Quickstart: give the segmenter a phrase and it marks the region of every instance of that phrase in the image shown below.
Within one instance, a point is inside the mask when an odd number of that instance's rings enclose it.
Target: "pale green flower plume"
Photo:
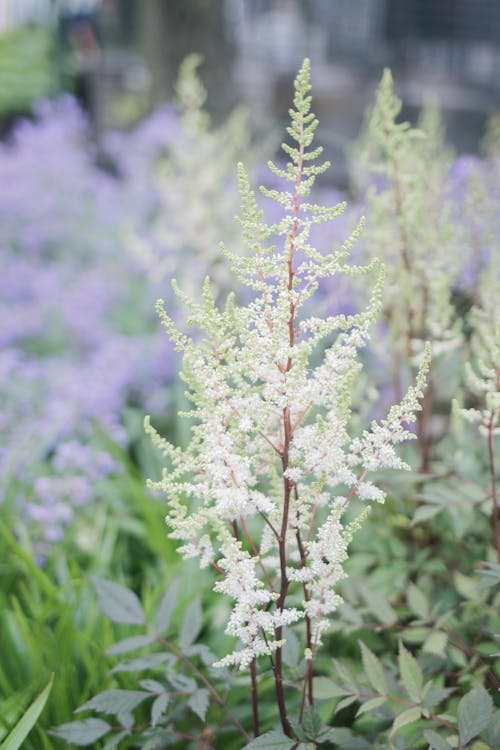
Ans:
[[[458,328],[453,322],[454,313],[451,301],[452,286],[462,260],[457,251],[456,230],[450,218],[450,208],[445,193],[447,173],[450,163],[450,154],[444,145],[443,129],[436,105],[428,104],[424,110],[417,128],[398,120],[403,104],[394,93],[391,72],[385,69],[378,91],[376,103],[369,114],[356,151],[366,172],[377,175],[378,186],[369,186],[367,195],[370,211],[370,231],[365,241],[370,256],[377,256],[386,264],[387,281],[383,305],[383,310],[390,329],[393,346],[402,360],[413,358],[418,362],[425,343],[430,338],[434,355],[454,348],[462,341]],[[365,177],[358,177],[362,188]]]
[[[210,281],[205,282],[200,302],[176,292],[189,307],[191,323],[204,333],[194,339],[177,331],[161,302],[157,305],[161,320],[178,349],[184,353],[183,377],[191,404],[191,441],[184,451],[161,438],[146,419],[146,428],[169,462],[161,480],[149,485],[164,492],[168,502],[167,522],[185,557],[199,557],[201,566],[212,566],[218,572],[215,589],[234,600],[226,632],[238,638],[237,648],[220,662],[246,667],[258,656],[274,653],[275,670],[280,670],[283,626],[308,618],[307,654],[312,658],[340,598],[334,589],[342,577],[348,544],[357,525],[343,525],[344,510],[352,499],[384,501],[384,492],[372,481],[371,472],[383,468],[404,468],[394,446],[412,436],[403,424],[415,421],[430,356],[427,350],[417,381],[401,402],[390,410],[387,419],[356,437],[350,436],[351,390],[360,368],[358,352],[366,345],[372,325],[383,303],[383,266],[376,260],[366,267],[348,266],[349,248],[361,233],[359,226],[342,247],[317,250],[308,243],[311,226],[337,217],[345,206],[322,207],[308,201],[315,178],[329,166],[317,162],[322,148],[312,148],[317,121],[311,111],[309,60],[305,61],[297,77],[288,142],[282,146],[289,160],[283,171],[270,162],[269,167],[289,184],[287,189],[261,191],[282,207],[282,218],[273,226],[266,225],[242,164],[237,168],[242,206],[240,219],[246,255],[222,249],[239,281],[254,293],[250,303],[241,307],[231,294],[222,310],[215,303]],[[374,291],[365,310],[357,315],[319,319],[303,313],[305,303],[313,296],[320,279],[337,274],[375,275]]]

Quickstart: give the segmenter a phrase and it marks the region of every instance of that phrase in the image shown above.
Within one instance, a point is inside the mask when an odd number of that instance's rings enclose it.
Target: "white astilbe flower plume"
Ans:
[[[160,301],[157,312],[176,348],[184,353],[183,377],[191,403],[191,440],[184,450],[161,438],[147,420],[145,427],[168,462],[161,480],[150,485],[165,492],[168,502],[167,522],[185,557],[199,556],[201,565],[215,569],[215,589],[233,602],[225,632],[237,639],[234,650],[217,663],[255,670],[258,657],[271,657],[283,727],[288,731],[284,712],[282,648],[288,625],[298,629],[305,619],[304,646],[310,662],[341,599],[335,589],[344,575],[343,566],[355,525],[344,525],[344,511],[353,499],[381,502],[385,496],[370,474],[380,468],[405,468],[394,447],[411,436],[405,425],[414,420],[423,392],[430,354],[426,350],[416,383],[383,420],[357,436],[351,434],[351,402],[353,386],[361,367],[358,356],[369,340],[371,328],[382,306],[384,269],[376,259],[364,268],[347,265],[349,249],[361,233],[362,221],[340,248],[326,248],[324,254],[309,245],[310,228],[340,215],[346,206],[323,207],[307,201],[315,179],[329,164],[315,165],[322,148],[310,149],[317,123],[310,109],[309,64],[306,60],[295,82],[295,96],[288,133],[293,144],[282,145],[290,160],[285,169],[268,166],[287,186],[281,191],[262,189],[263,194],[280,205],[283,219],[271,226],[266,224],[242,164],[238,168],[242,208],[240,222],[247,253],[244,257],[222,248],[237,278],[252,292],[249,303],[240,307],[231,294],[223,310],[216,305],[209,281],[205,282],[201,301],[194,301],[175,288],[178,295],[189,307],[190,319],[205,335],[192,339],[178,331]],[[364,311],[352,316],[339,315],[321,320],[308,313],[319,279],[343,273],[374,278],[373,290]]]

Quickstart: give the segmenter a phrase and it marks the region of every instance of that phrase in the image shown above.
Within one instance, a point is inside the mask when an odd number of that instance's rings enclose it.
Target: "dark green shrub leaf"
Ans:
[[[103,692],[95,696],[78,708],[75,712],[80,712],[84,710],[92,710],[113,715],[118,715],[124,712],[132,711],[137,706],[147,698],[151,697],[149,692],[140,691],[114,689]]]
[[[423,681],[423,674],[416,660],[408,650],[404,646],[401,641],[399,644],[399,666],[401,678],[404,686],[411,700],[417,703],[421,701],[422,697]]]
[[[491,697],[482,685],[479,685],[474,688],[462,698],[458,706],[458,710],[457,714],[459,735],[461,743],[466,744],[488,727],[493,715],[493,702]]]
[[[242,750],[291,750],[296,744],[296,740],[292,739],[281,732],[277,730],[272,730],[256,738],[246,745]]]
[[[164,594],[158,606],[155,616],[154,625],[156,633],[160,635],[166,632],[170,625],[171,617],[175,608],[177,601],[179,586],[179,582],[176,578],[171,584]]]
[[[100,719],[91,718],[81,721],[77,721],[61,725],[56,729],[49,733],[64,740],[69,743],[75,744],[81,746],[92,744],[105,735],[111,728],[110,724]]]
[[[202,614],[200,597],[196,597],[187,608],[181,626],[179,638],[179,646],[182,651],[186,651],[195,641],[201,630],[202,624]]]
[[[164,713],[169,703],[170,697],[168,693],[164,693],[159,695],[153,703],[151,709],[151,724],[154,728],[161,717]]]
[[[452,749],[448,742],[438,734],[431,730],[425,730],[423,734],[425,738],[429,744],[432,750],[452,750]]]
[[[204,722],[209,703],[209,696],[208,691],[203,689],[197,691],[191,695],[188,701],[188,705],[195,714]]]
[[[114,622],[126,624],[142,625],[145,623],[145,619],[141,604],[138,598],[134,592],[120,585],[108,580],[98,578],[94,576],[93,581],[96,590],[99,606],[103,614]]]
[[[379,660],[371,650],[361,641],[359,641],[362,654],[362,662],[365,673],[369,681],[377,693],[384,695],[388,693],[389,690],[387,680],[382,665]]]
[[[145,636],[134,636],[118,642],[107,649],[105,653],[108,655],[115,656],[131,652],[152,644],[156,641],[153,636],[143,635]]]

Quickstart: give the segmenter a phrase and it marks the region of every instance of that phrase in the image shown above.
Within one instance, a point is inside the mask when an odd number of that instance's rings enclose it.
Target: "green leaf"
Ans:
[[[429,605],[428,600],[424,593],[414,584],[410,582],[407,592],[407,597],[408,603],[412,611],[422,619],[426,619],[429,614]]]
[[[296,635],[290,627],[283,627],[283,638],[285,642],[282,648],[282,658],[284,663],[291,668],[297,667],[300,659],[300,642]]]
[[[92,710],[113,715],[131,711],[142,702],[146,699],[151,697],[150,692],[141,691],[114,689],[104,691],[95,696],[77,709],[75,713],[85,710]]]
[[[164,685],[157,681],[152,679],[146,679],[139,682],[140,687],[149,692],[153,694],[158,695],[163,693],[167,690]]]
[[[321,718],[314,708],[313,706],[309,706],[304,710],[302,724],[305,733],[308,739],[314,739],[320,731],[322,724]]]
[[[189,699],[187,703],[193,712],[199,717],[202,722],[204,722],[206,714],[209,704],[209,694],[207,690],[201,689],[192,694]]]
[[[429,520],[444,510],[443,506],[437,505],[423,505],[418,508],[415,512],[412,520],[411,525],[415,525],[421,522],[424,522]]]
[[[382,665],[379,660],[371,650],[365,645],[363,641],[359,641],[362,654],[362,661],[364,670],[367,677],[374,689],[379,693],[383,695],[388,695],[389,689],[386,677]]]
[[[119,663],[111,670],[111,674],[119,672],[131,672],[147,670],[155,668],[162,664],[171,660],[171,656],[169,654],[161,653],[155,653],[153,654],[149,654],[142,657],[138,657],[127,662]]]
[[[424,652],[436,654],[443,657],[444,656],[448,638],[446,634],[442,632],[438,631],[433,631],[428,637],[423,645],[423,650]]]
[[[369,700],[363,703],[359,708],[356,714],[357,717],[361,715],[377,708],[383,705],[387,702],[387,697],[378,697]]]
[[[49,681],[42,691],[31,704],[14,728],[7,737],[2,744],[2,750],[18,750],[32,729],[45,706],[53,684],[54,675],[52,674]]]
[[[106,654],[112,656],[119,655],[131,652],[152,644],[155,642],[154,636],[143,635],[145,636],[135,636],[125,639],[114,644],[105,651]]]
[[[361,592],[370,610],[377,619],[380,622],[387,625],[394,624],[397,620],[397,615],[395,611],[389,603],[386,598],[367,588],[362,587]]]
[[[81,721],[77,721],[61,725],[56,730],[52,730],[50,734],[60,738],[67,742],[81,746],[92,744],[105,735],[111,728],[110,724],[100,719],[91,718]]]
[[[488,741],[491,747],[495,747],[500,746],[500,710],[496,710],[493,719],[489,727]]]
[[[186,651],[195,641],[201,630],[202,624],[202,614],[200,597],[196,597],[187,608],[181,625],[179,639],[179,646],[181,651]]]
[[[424,730],[423,734],[425,739],[429,744],[432,750],[452,750],[452,749],[448,742],[438,734],[431,730]]]
[[[423,674],[417,662],[410,652],[405,648],[401,641],[399,644],[399,668],[403,684],[408,694],[412,701],[418,703],[422,700],[423,678]]]
[[[345,698],[338,703],[335,708],[335,713],[337,713],[346,708],[359,699],[359,695],[352,695]]]
[[[166,632],[169,628],[171,617],[176,606],[177,602],[179,587],[179,582],[176,578],[171,584],[164,594],[158,606],[155,616],[154,626],[156,633],[160,635]]]
[[[129,731],[125,730],[113,735],[104,745],[103,750],[113,750],[118,747],[122,739],[130,735]]]
[[[404,711],[396,717],[393,723],[391,730],[391,735],[393,734],[403,727],[410,724],[415,722],[420,719],[421,715],[421,708],[417,706],[416,707],[412,707]]]
[[[321,732],[318,738],[319,743],[328,741],[334,743],[342,750],[371,750],[372,744],[366,741],[363,737],[356,735],[349,729],[342,727],[335,727],[327,729],[325,733]]]
[[[170,697],[168,693],[163,693],[156,698],[152,705],[151,710],[151,724],[154,728],[156,726],[159,720],[164,713],[170,701]]]
[[[252,740],[248,745],[247,743],[242,750],[291,750],[296,744],[296,740],[290,738],[278,730],[272,730]]]
[[[477,582],[474,578],[468,577],[457,571],[454,572],[453,578],[455,586],[459,594],[464,598],[474,601],[481,597]]]
[[[329,678],[322,676],[314,677],[314,696],[319,700],[326,700],[352,694],[352,690],[342,687]]]
[[[488,727],[493,715],[493,702],[491,697],[482,685],[479,685],[474,688],[462,698],[458,706],[457,719],[458,717],[458,729],[461,744],[466,744]]]
[[[126,624],[142,625],[145,624],[145,619],[141,604],[135,593],[128,589],[111,581],[99,578],[95,576],[92,578],[96,590],[99,607],[104,615],[114,622]]]

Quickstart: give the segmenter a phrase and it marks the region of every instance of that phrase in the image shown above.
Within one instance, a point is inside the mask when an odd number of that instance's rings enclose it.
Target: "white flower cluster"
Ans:
[[[284,627],[306,617],[309,635],[306,647],[312,658],[340,598],[335,589],[342,577],[348,544],[357,525],[343,526],[343,510],[355,496],[364,501],[383,501],[384,494],[366,475],[380,468],[405,468],[394,447],[410,435],[403,425],[414,420],[423,390],[429,355],[425,353],[417,383],[383,421],[356,438],[349,435],[352,387],[359,370],[358,351],[366,345],[371,327],[382,304],[383,270],[377,261],[364,268],[350,268],[349,273],[377,275],[372,298],[364,313],[321,320],[305,317],[304,309],[320,278],[346,270],[344,263],[350,246],[360,234],[359,226],[341,248],[323,256],[308,243],[310,226],[338,216],[344,207],[325,208],[302,202],[323,167],[312,164],[322,149],[308,151],[317,122],[310,112],[309,71],[306,63],[297,78],[290,134],[298,147],[285,146],[291,160],[285,173],[294,192],[264,191],[282,205],[285,219],[271,227],[265,224],[243,168],[239,167],[243,236],[250,255],[241,257],[223,249],[239,280],[252,290],[256,298],[241,308],[230,295],[223,311],[216,306],[208,281],[204,285],[202,303],[194,302],[179,293],[189,306],[192,320],[206,335],[198,344],[178,332],[160,304],[158,308],[163,323],[177,347],[185,353],[183,375],[191,402],[192,440],[184,451],[161,439],[148,422],[147,429],[170,463],[160,482],[151,485],[164,491],[170,504],[167,521],[185,556],[199,556],[202,565],[211,565],[218,574],[215,590],[230,597],[235,602],[225,631],[239,640],[237,649],[217,663],[246,667],[259,656],[275,654],[279,664]]]
[[[243,643],[243,648],[236,650],[222,659],[216,666],[227,666],[233,664],[242,668],[247,667],[256,656],[269,655],[281,644],[274,640],[273,634],[278,627],[291,624],[303,617],[303,613],[295,608],[269,610],[269,605],[277,599],[278,595],[270,591],[257,576],[256,571],[257,559],[242,549],[241,543],[231,539],[222,549],[223,557],[220,564],[227,575],[215,584],[214,590],[226,594],[234,600],[235,604],[225,632],[236,637]]]

